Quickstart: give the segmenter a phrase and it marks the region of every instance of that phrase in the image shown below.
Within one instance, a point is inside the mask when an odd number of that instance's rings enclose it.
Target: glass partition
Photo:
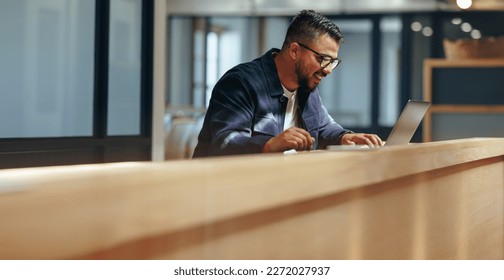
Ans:
[[[372,21],[367,19],[360,19],[358,20],[336,20],[335,22],[340,28],[344,36],[345,40],[340,46],[338,56],[342,59],[342,63],[330,76],[326,77],[319,87],[323,101],[331,116],[339,123],[347,127],[367,127],[371,125],[371,71],[372,67],[371,63],[372,31]]]
[[[62,1],[18,0],[1,0],[0,5],[0,37],[2,41],[0,51],[0,138],[51,137],[91,136],[93,132],[94,50],[95,2],[74,0]]]
[[[119,0],[110,0],[109,58],[108,105],[108,123],[107,128],[109,136],[126,135],[140,135],[141,86],[141,65],[142,5],[141,1]]]
[[[379,126],[392,127],[395,123],[399,115],[400,109],[398,105],[401,103],[399,91],[400,73],[401,42],[402,22],[400,17],[392,16],[388,17],[385,17],[380,20],[380,31],[381,37],[380,70],[379,77],[380,81],[379,112],[378,122]]]

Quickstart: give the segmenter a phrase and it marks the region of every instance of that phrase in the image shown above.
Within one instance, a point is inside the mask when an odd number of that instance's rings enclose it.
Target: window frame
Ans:
[[[152,133],[153,89],[154,0],[142,0],[142,15],[141,70],[140,131],[139,135],[125,136],[107,136],[108,96],[108,68],[109,34],[110,0],[95,1],[95,39],[93,111],[93,133],[91,137],[37,137],[15,138],[0,138],[0,168],[14,168],[59,165],[97,163],[128,161],[146,161],[151,160]]]

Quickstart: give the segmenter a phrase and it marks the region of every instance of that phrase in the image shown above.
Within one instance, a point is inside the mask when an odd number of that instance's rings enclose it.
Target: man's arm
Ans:
[[[281,152],[292,149],[299,150],[308,150],[312,149],[315,139],[305,130],[301,128],[296,127],[292,127],[284,131],[280,134],[272,138],[265,144],[263,148],[263,152],[267,153],[272,152]]]
[[[205,129],[209,130],[210,138],[209,156],[214,155],[225,155],[255,153],[261,153],[265,143],[274,136],[266,134],[252,135],[252,128],[254,124],[254,113],[257,100],[257,96],[243,83],[239,77],[232,75],[228,75],[219,81],[213,90],[208,112],[209,114]]]

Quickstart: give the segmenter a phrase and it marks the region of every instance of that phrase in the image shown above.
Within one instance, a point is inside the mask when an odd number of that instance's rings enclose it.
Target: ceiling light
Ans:
[[[452,24],[457,25],[461,24],[462,23],[462,19],[458,17],[457,17],[455,18],[454,18],[451,20]]]
[[[465,22],[461,24],[461,30],[465,32],[470,32],[472,29],[472,27],[470,23]]]
[[[470,34],[473,39],[481,39],[482,36],[480,31],[476,29],[473,29]]]
[[[423,28],[422,33],[424,36],[429,37],[433,35],[433,29],[431,27],[427,26]]]
[[[412,31],[418,32],[422,30],[422,24],[420,22],[416,21],[412,23],[411,26]]]
[[[457,0],[456,2],[458,7],[462,9],[467,9],[471,7],[472,5],[472,0]]]

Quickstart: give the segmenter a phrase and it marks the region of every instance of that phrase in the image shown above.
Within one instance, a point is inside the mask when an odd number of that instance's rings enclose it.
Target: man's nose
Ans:
[[[327,75],[331,74],[333,70],[331,66],[331,64],[327,65],[327,66],[323,68],[323,72]]]

